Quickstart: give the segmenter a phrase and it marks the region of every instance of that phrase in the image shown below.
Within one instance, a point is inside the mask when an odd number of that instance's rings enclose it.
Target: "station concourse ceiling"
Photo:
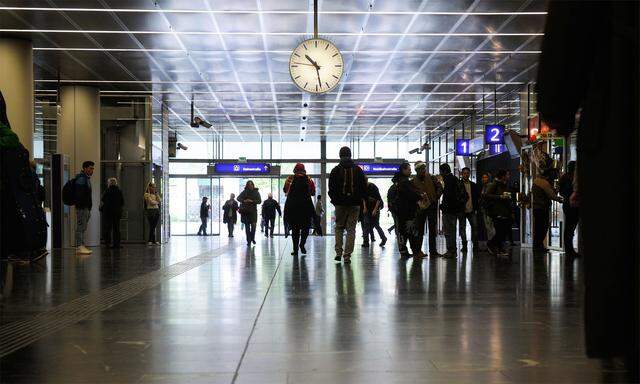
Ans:
[[[255,141],[267,136],[288,141],[299,140],[301,127],[305,125],[307,142],[325,136],[328,141],[417,139],[426,133],[447,128],[484,108],[492,108],[495,95],[499,98],[497,117],[501,122],[517,119],[517,101],[510,96],[535,78],[546,12],[544,1],[536,0],[319,0],[319,36],[334,42],[344,56],[345,76],[332,92],[313,96],[300,91],[291,81],[288,64],[291,51],[302,41],[313,36],[313,0],[98,0],[92,1],[64,0],[0,0],[0,36],[24,37],[33,41],[35,87],[37,96],[55,92],[58,82],[97,85],[105,98],[120,95],[151,95],[157,121],[160,102],[166,101],[170,109],[170,127],[178,131],[183,141],[220,133],[227,140]],[[196,132],[188,126],[191,98],[195,100],[196,113],[215,124],[213,130]],[[309,103],[308,121],[301,120],[303,102]]]

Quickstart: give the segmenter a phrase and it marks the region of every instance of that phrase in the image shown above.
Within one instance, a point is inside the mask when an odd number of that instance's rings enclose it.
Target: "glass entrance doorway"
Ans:
[[[232,193],[237,197],[244,187],[248,180],[252,180],[259,191],[263,202],[267,198],[269,193],[273,193],[273,198],[279,202],[283,211],[286,198],[282,190],[287,176],[249,177],[245,178],[233,177],[172,176],[171,175],[169,188],[170,204],[170,227],[171,235],[196,235],[201,224],[199,213],[203,196],[208,197],[211,209],[207,227],[207,233],[215,235],[226,235],[226,227],[222,222],[222,207]],[[281,217],[276,217],[274,234],[284,234],[284,225]],[[261,220],[261,204],[258,208],[258,227]],[[319,179],[312,177],[318,189]],[[236,231],[242,225],[238,220]]]

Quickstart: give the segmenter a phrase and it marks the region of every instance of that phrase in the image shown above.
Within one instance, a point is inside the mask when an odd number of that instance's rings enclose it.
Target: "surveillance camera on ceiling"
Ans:
[[[192,121],[190,125],[195,128],[196,128],[200,126],[207,128],[211,128],[212,126],[213,125],[200,117],[196,116],[195,116]]]
[[[184,145],[181,143],[177,143],[177,149],[188,150],[188,147]]]

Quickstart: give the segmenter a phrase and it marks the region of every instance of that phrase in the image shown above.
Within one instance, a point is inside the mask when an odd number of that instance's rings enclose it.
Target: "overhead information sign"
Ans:
[[[489,146],[489,154],[492,155],[496,155],[502,153],[506,151],[506,149],[505,145],[499,144],[494,144]]]
[[[358,164],[365,174],[370,175],[392,175],[400,170],[400,164],[393,164],[371,163],[358,163]]]
[[[485,125],[485,144],[504,144],[504,139],[505,125],[494,124],[496,125]]]
[[[249,175],[254,174],[269,174],[271,171],[271,165],[266,163],[218,163],[214,165],[214,170],[216,174],[245,174]]]
[[[468,139],[456,139],[455,154],[458,156],[469,156],[470,154],[470,140]]]

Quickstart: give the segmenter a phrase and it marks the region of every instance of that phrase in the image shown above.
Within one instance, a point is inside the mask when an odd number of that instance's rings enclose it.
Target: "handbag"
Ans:
[[[248,213],[249,213],[249,208],[247,204],[243,203],[241,203],[239,207],[238,212],[240,215],[244,215]]]

